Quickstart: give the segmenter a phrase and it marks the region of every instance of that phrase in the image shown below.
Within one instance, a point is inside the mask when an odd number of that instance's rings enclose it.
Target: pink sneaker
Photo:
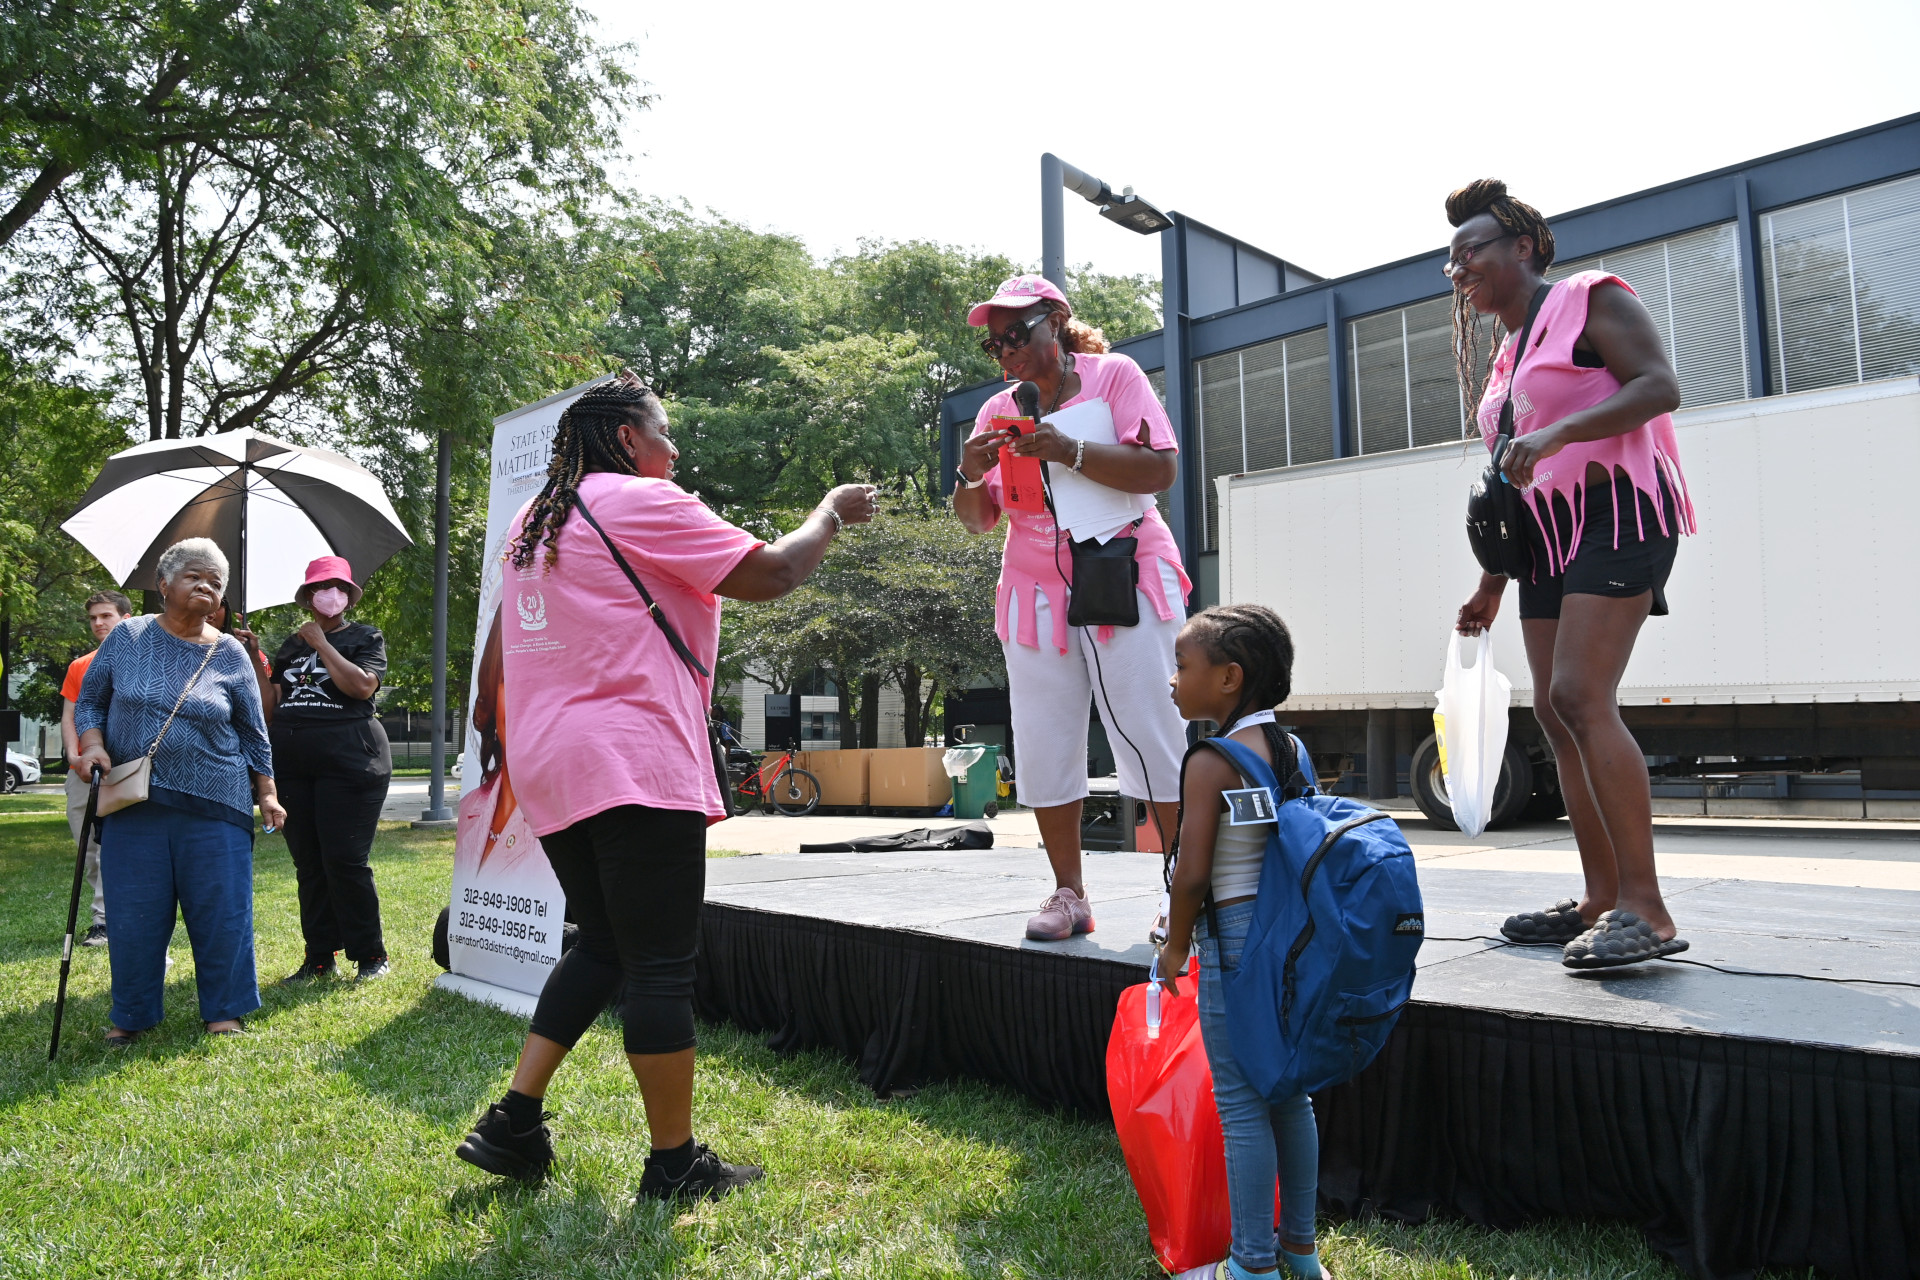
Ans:
[[[1089,902],[1069,888],[1061,887],[1044,901],[1040,911],[1027,922],[1026,938],[1043,941],[1062,941],[1075,935],[1094,931],[1095,925]]]

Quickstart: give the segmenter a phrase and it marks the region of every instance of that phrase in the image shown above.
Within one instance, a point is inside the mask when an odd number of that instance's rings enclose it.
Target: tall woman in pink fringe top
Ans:
[[[1548,287],[1543,275],[1554,259],[1553,234],[1535,209],[1511,197],[1499,180],[1483,179],[1452,193],[1445,206],[1454,231],[1446,271],[1455,289],[1455,343],[1464,395],[1476,400],[1480,432],[1491,450],[1507,395],[1512,394],[1515,439],[1502,466],[1506,478],[1523,492],[1534,568],[1518,582],[1518,615],[1535,689],[1534,712],[1552,748],[1586,880],[1582,897],[1508,918],[1502,931],[1511,941],[1564,943],[1563,963],[1576,969],[1630,964],[1685,949],[1661,894],[1654,863],[1649,780],[1643,753],[1617,711],[1617,689],[1644,621],[1669,613],[1665,590],[1681,533],[1695,533],[1694,511],[1681,469],[1671,412],[1681,404],[1677,378],[1651,316],[1623,280],[1601,271],[1581,272]],[[1458,629],[1471,636],[1492,624],[1508,584],[1504,575],[1486,575],[1458,614]],[[1479,315],[1496,315],[1507,336],[1480,388],[1477,384]],[[1536,295],[1545,292],[1524,354],[1514,350]]]

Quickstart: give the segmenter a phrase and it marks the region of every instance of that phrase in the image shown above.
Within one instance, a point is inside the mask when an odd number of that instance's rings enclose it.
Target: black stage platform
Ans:
[[[1738,1278],[1774,1266],[1873,1280],[1920,1273],[1920,892],[1670,876],[1664,883],[1693,948],[1680,959],[1588,975],[1563,969],[1557,948],[1517,948],[1491,938],[1504,915],[1564,897],[1578,881],[1562,873],[1448,868],[1444,857],[1421,863],[1429,933],[1412,1002],[1379,1060],[1357,1080],[1315,1099],[1322,1130],[1322,1208],[1339,1216],[1370,1212],[1415,1219],[1437,1212],[1500,1227],[1547,1215],[1629,1220],[1689,1275]],[[834,1048],[858,1059],[863,1080],[884,1096],[953,1074],[999,1081],[1046,1103],[1104,1117],[1104,1050],[1119,991],[1145,979],[1147,928],[1161,892],[1158,854],[1088,854],[1087,881],[1100,928],[1065,945],[1025,942],[1022,925],[1053,884],[1041,850],[1000,849],[970,853],[769,855],[710,862],[698,996],[702,1015],[767,1032],[776,1049]],[[1920,858],[1920,843],[1899,841],[1877,858]]]

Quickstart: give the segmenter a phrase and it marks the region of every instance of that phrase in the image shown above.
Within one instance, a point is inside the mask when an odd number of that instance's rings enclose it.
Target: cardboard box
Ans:
[[[951,783],[942,766],[943,747],[922,747],[876,750],[871,752],[868,768],[868,801],[874,808],[937,809],[951,800]]]
[[[863,807],[869,804],[869,758],[876,753],[869,749],[832,749],[795,752],[795,766],[814,775],[820,785],[821,795],[820,804],[825,807]]]

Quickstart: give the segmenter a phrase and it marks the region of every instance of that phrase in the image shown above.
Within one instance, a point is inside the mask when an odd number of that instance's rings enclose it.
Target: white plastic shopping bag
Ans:
[[[957,779],[966,777],[973,764],[977,763],[985,753],[984,746],[974,745],[955,747],[947,750],[942,757],[943,770],[950,778]]]
[[[1438,703],[1434,718],[1441,764],[1452,809],[1458,828],[1470,838],[1484,832],[1490,820],[1507,741],[1511,683],[1494,665],[1491,629],[1486,629],[1477,639],[1467,638],[1471,662],[1463,662],[1462,637],[1457,631],[1451,633],[1442,685],[1436,693]]]

